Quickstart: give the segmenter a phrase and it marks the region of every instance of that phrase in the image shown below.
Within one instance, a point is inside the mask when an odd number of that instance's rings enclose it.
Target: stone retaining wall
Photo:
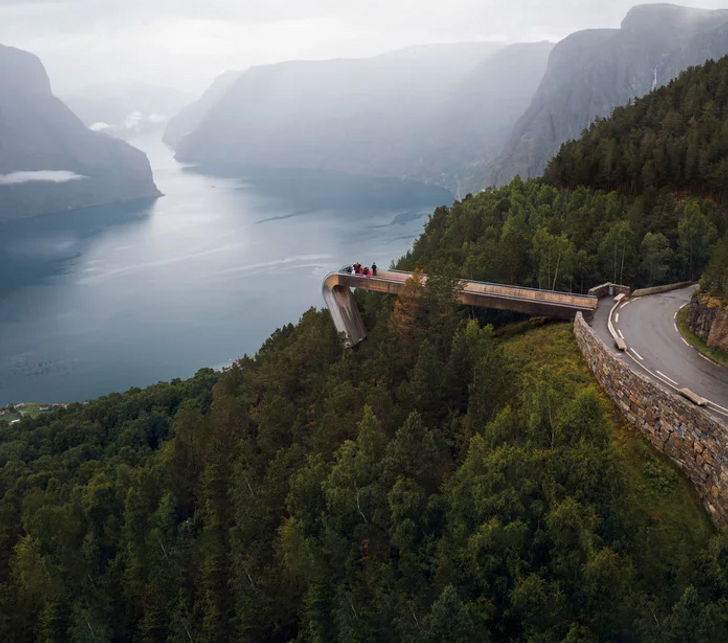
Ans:
[[[709,296],[699,294],[693,298],[690,304],[688,321],[690,330],[710,347],[720,349],[728,354],[728,309],[723,301]]]
[[[687,287],[695,284],[697,282],[683,282],[679,283],[640,289],[637,290],[632,293],[632,297],[638,297],[662,293]]]
[[[611,283],[605,283],[589,290],[587,294],[595,296],[600,299],[612,295],[624,294],[625,296],[629,297],[632,289],[628,286]]]
[[[630,422],[637,427],[656,448],[670,457],[685,473],[694,484],[717,525],[728,525],[728,439],[728,427],[674,393],[654,383],[645,376],[635,372],[623,361],[629,358],[611,352],[579,313],[575,321],[574,331],[579,349],[602,387]]]

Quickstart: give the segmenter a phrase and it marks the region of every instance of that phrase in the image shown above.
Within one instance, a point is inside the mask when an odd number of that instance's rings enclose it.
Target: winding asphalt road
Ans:
[[[638,371],[645,373],[665,386],[674,390],[685,388],[708,400],[708,409],[719,416],[728,417],[728,370],[706,358],[684,340],[676,325],[677,312],[689,303],[695,287],[690,287],[661,294],[628,299],[615,310],[612,320],[616,331],[624,338],[628,348],[625,359]],[[613,304],[611,297],[601,303],[593,325],[610,347],[615,343],[606,329],[609,310]]]

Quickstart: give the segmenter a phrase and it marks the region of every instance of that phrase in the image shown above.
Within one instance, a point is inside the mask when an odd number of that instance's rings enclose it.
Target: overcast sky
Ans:
[[[480,40],[517,41],[558,40],[576,30],[597,27],[617,27],[635,1],[625,0],[0,0],[0,43],[19,47],[37,53],[45,64],[57,93],[68,93],[83,86],[101,82],[142,82],[179,88],[197,94],[209,84],[215,75],[227,69],[243,69],[251,65],[300,58],[364,56],[411,44]],[[728,0],[685,0],[679,4],[710,8],[728,7]]]

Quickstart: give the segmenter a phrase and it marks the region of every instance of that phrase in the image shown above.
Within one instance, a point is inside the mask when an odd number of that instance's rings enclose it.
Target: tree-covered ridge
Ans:
[[[443,282],[426,291],[414,284],[396,307],[390,298],[367,294],[359,301],[371,330],[369,342],[343,357],[328,314],[309,310],[298,325],[276,331],[255,359],[245,359],[221,376],[205,371],[190,381],[112,396],[0,430],[0,640],[15,641],[523,641],[685,641],[684,632],[699,633],[695,641],[725,641],[726,540],[715,535],[688,482],[626,427],[581,362],[567,324],[500,337],[463,317]]]
[[[690,68],[667,86],[659,89],[627,106],[616,108],[610,118],[597,118],[579,140],[565,143],[545,171],[545,180],[557,186],[571,188],[582,185],[596,189],[617,190],[633,196],[654,188],[660,188],[713,198],[722,202],[728,192],[728,56],[716,62],[710,60],[703,66]]]
[[[422,266],[428,271],[450,271],[454,276],[477,280],[579,292],[608,281],[630,284],[634,287],[696,279],[701,275],[708,261],[712,244],[727,229],[724,209],[711,200],[692,198],[677,199],[667,191],[653,192],[636,198],[613,192],[607,193],[582,187],[573,190],[559,189],[537,180],[521,181],[517,179],[504,188],[490,189],[448,207],[438,208],[426,225],[425,232],[415,243],[412,251],[401,261],[404,267]]]

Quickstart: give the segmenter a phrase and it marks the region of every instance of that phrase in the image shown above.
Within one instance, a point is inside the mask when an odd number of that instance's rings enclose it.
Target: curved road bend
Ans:
[[[673,389],[687,388],[709,401],[708,408],[719,416],[728,417],[728,369],[718,365],[702,355],[685,341],[677,328],[676,319],[678,311],[690,302],[695,286],[661,294],[629,299],[617,308],[613,316],[614,327],[625,339],[628,349],[628,360],[638,365],[637,370],[646,370],[652,378]],[[607,298],[609,306],[613,305],[611,298]],[[610,337],[608,346],[615,343]]]

